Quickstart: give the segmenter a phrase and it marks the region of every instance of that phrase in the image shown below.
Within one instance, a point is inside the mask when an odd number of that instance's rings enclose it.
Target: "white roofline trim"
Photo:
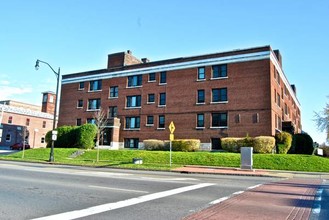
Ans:
[[[6,105],[0,104],[0,110],[1,108],[3,112],[13,113],[17,114],[26,115],[34,117],[42,118],[47,119],[53,119],[54,116],[53,115],[48,113],[35,111],[28,109]]]
[[[278,71],[281,79],[282,79],[288,90],[291,96],[294,100],[299,109],[300,109],[300,104],[296,96],[294,91],[292,90],[291,86],[282,69],[277,59],[275,54],[273,52],[270,54],[270,58],[273,63]]]
[[[264,51],[262,52],[258,52],[246,54],[228,56],[224,57],[206,59],[193,61],[184,62],[171,64],[162,65],[137,69],[112,72],[103,73],[79,77],[75,77],[66,79],[62,79],[62,84],[67,84],[80,82],[93,80],[108,79],[112,78],[128,76],[140,74],[148,74],[153,72],[157,72],[175,70],[190,68],[197,67],[204,65],[211,65],[232,63],[241,62],[251,61],[255,60],[270,59],[270,51]]]

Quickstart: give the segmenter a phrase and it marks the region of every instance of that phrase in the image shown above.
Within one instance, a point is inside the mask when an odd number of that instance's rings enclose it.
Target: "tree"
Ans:
[[[325,131],[327,135],[326,139],[328,143],[329,141],[329,103],[327,103],[325,108],[320,112],[319,113],[315,112],[315,117],[314,121],[315,121],[318,128],[321,132]]]
[[[99,146],[100,136],[103,131],[105,128],[108,122],[107,114],[101,107],[99,110],[94,113],[93,117],[95,121],[95,124],[97,128],[96,144],[97,150],[97,163],[99,160]]]

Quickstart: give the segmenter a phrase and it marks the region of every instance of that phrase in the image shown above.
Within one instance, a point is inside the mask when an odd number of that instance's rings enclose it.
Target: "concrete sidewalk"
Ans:
[[[236,168],[221,167],[201,166],[188,165],[183,167],[178,168],[171,170],[174,172],[187,173],[210,174],[230,175],[247,176],[273,177],[290,178],[310,178],[329,179],[329,173],[319,172],[309,172],[291,171],[277,170],[273,170],[255,169],[251,170]]]
[[[318,188],[321,186],[323,179],[329,179],[329,173],[308,172],[261,170],[257,169],[251,170],[245,170],[237,168],[207,167],[205,166],[186,166],[172,170],[175,172],[208,174],[231,175],[251,176],[272,177],[285,178],[283,180],[262,185],[253,189],[248,190],[241,194],[235,195],[206,209],[186,217],[184,220],[214,220],[223,219],[264,220],[277,220],[282,219],[286,220],[291,219],[299,220],[309,219],[312,209],[315,196]]]
[[[313,205],[314,197],[318,188],[319,188],[323,180],[315,179],[293,178],[295,179],[289,179],[262,185],[256,188],[247,191],[241,194],[232,197],[208,208],[199,212],[186,217],[184,220],[212,220],[225,219],[262,220],[288,220],[292,219],[299,220],[309,219]]]

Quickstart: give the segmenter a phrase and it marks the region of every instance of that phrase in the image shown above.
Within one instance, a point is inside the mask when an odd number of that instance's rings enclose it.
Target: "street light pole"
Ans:
[[[56,91],[55,96],[56,94],[55,105],[53,121],[53,130],[57,129],[56,128],[56,118],[57,112],[58,94],[59,85],[60,75],[60,68],[58,68],[58,72],[57,72],[46,62],[42,61],[38,59],[37,60],[35,65],[35,69],[38,70],[39,68],[39,63],[41,63],[45,64],[53,71],[57,78],[57,82]],[[52,137],[52,141],[50,155],[49,162],[54,162],[54,141]]]

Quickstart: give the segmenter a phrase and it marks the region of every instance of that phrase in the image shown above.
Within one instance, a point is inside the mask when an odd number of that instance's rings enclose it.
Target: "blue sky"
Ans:
[[[315,141],[321,143],[325,142],[325,134],[317,131],[314,121],[314,111],[319,112],[324,108],[329,96],[328,84],[329,80],[329,0],[278,0],[274,1],[252,0],[171,0],[155,1],[148,0],[138,1],[127,0],[123,1],[105,0],[12,0],[8,1],[0,0],[0,100],[10,99],[35,104],[41,104],[41,92],[50,90],[55,91],[56,77],[47,66],[41,65],[37,72],[34,68],[36,58],[50,63],[54,69],[61,67],[61,73],[65,74],[105,68],[107,64],[107,54],[131,49],[136,57],[147,57],[152,61],[183,56],[188,56],[267,45],[280,50],[283,58],[283,69],[290,83],[297,85],[297,95],[301,105],[303,130],[309,133]]]

